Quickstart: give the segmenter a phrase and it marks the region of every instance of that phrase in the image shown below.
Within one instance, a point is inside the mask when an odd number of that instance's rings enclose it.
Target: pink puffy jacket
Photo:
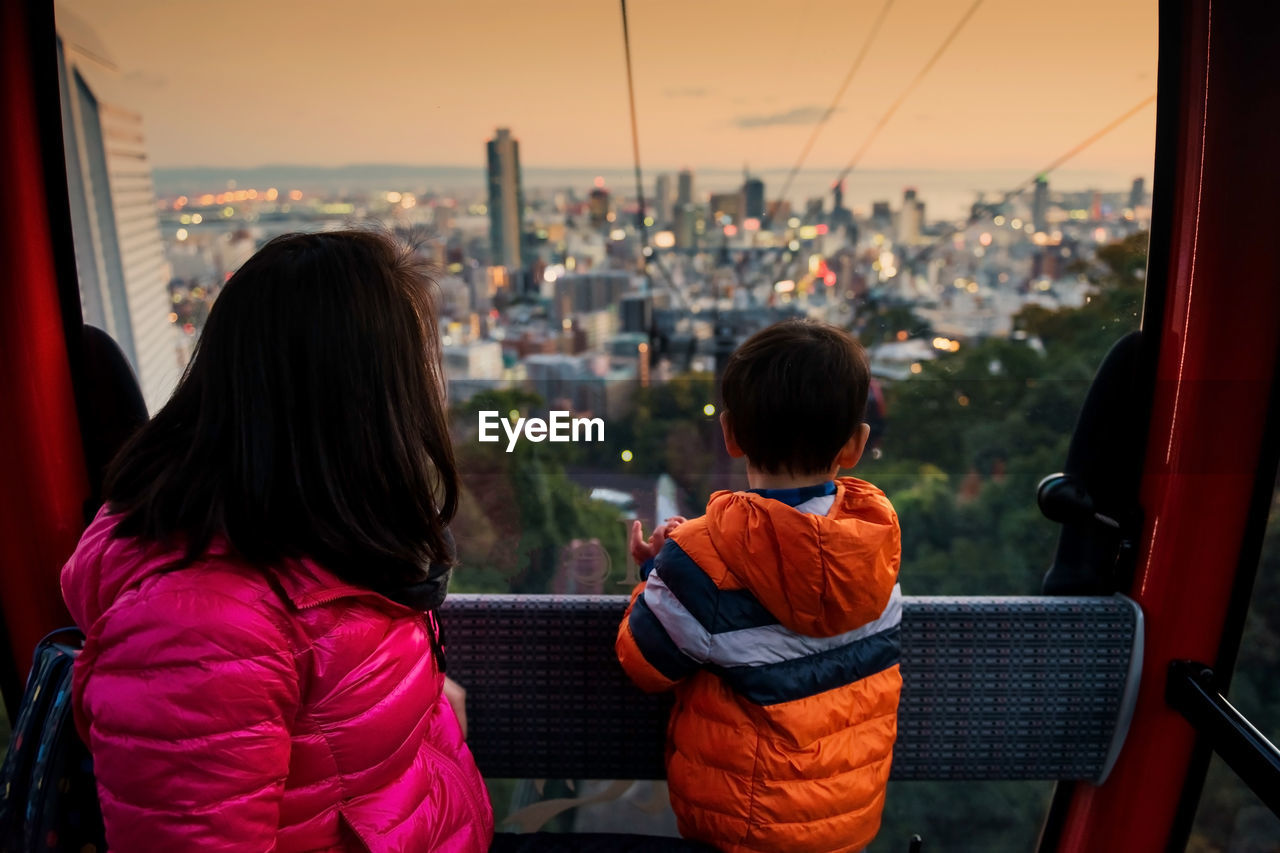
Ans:
[[[494,821],[486,789],[443,692],[425,615],[343,581],[309,561],[288,561],[277,568],[278,590],[261,573],[218,550],[188,568],[171,571],[177,555],[150,543],[110,537],[115,520],[103,511],[91,524],[62,573],[63,596],[88,641],[75,666],[73,695],[77,726],[93,756],[109,847],[114,851],[198,850],[203,851],[485,851],[491,842]]]

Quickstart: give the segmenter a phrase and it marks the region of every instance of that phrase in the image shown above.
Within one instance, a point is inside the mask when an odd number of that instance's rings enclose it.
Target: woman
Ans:
[[[121,451],[108,474],[104,505],[62,572],[63,597],[88,640],[75,668],[74,699],[77,727],[93,755],[108,843],[112,850],[262,850],[481,851],[492,839],[492,808],[454,711],[443,694],[443,662],[434,612],[444,599],[454,553],[446,526],[457,508],[457,479],[448,431],[432,283],[415,254],[378,233],[350,231],[280,237],[267,244],[228,281],[213,308],[193,361],[168,404]]]

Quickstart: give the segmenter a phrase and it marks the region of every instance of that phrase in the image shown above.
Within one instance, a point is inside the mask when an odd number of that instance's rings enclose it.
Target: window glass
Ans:
[[[1001,2],[772,0],[633,3],[629,24],[644,205],[638,190],[619,9],[596,1],[330,4],[322,16],[298,0],[189,6],[142,0],[68,0],[58,8],[68,171],[85,317],[121,341],[154,413],[177,381],[223,284],[260,245],[278,234],[377,223],[409,237],[439,268],[440,326],[463,492],[453,529],[461,557],[453,592],[627,593],[638,578],[625,544],[629,521],[700,515],[712,491],[747,486],[742,465],[727,458],[720,436],[716,368],[750,333],[787,316],[811,316],[849,329],[868,350],[874,376],[871,449],[854,473],[883,487],[899,512],[903,533],[902,587],[907,594],[1035,594],[1059,532],[1034,506],[1036,481],[1060,467],[1087,384],[1111,343],[1138,326],[1149,227],[1156,55],[1156,3],[1086,0],[1069,7]],[[918,831],[950,849],[1030,846],[1038,829],[1049,784],[894,783],[880,842],[888,850]],[[662,786],[573,780],[490,780],[497,814],[519,828],[674,830]],[[568,442],[513,438],[506,428],[563,413]],[[541,801],[593,800],[558,813]]]
[[[1274,496],[1238,658],[1228,693],[1229,701],[1272,743],[1280,743],[1280,610],[1276,607],[1280,599],[1280,501]],[[1280,821],[1220,758],[1215,756],[1211,762],[1187,850],[1202,853],[1213,851],[1271,851],[1280,849]]]

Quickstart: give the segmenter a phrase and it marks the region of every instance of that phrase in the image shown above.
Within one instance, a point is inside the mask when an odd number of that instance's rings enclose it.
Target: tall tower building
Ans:
[[[136,373],[149,411],[155,412],[167,401],[184,367],[178,328],[167,319],[171,309],[168,289],[170,270],[162,244],[151,171],[144,140],[141,115],[123,106],[125,100],[115,93],[117,69],[92,31],[72,15],[58,9],[57,52],[65,154],[76,263],[84,322],[105,330],[118,343]]]
[[[688,169],[684,169],[678,174],[677,207],[694,203],[694,176],[692,171]]]
[[[1048,200],[1048,181],[1046,176],[1042,174],[1036,177],[1032,205],[1032,221],[1035,231],[1044,232],[1048,230],[1047,216]]]
[[[829,223],[834,227],[851,227],[853,223],[852,211],[844,206],[844,186],[843,181],[837,181],[832,186],[833,202]]]
[[[666,172],[657,176],[655,184],[654,209],[656,220],[660,223],[665,224],[671,222],[673,197],[672,186],[672,176]]]
[[[904,190],[903,204],[898,216],[898,223],[896,241],[901,244],[910,245],[917,243],[921,235],[922,221],[922,205],[917,199],[917,191],[913,188],[908,188]]]
[[[519,161],[518,143],[507,128],[498,128],[494,138],[487,141],[487,161],[491,251],[494,264],[513,269],[521,268],[525,261],[522,250],[524,202]]]
[[[742,192],[745,202],[745,217],[750,218],[763,218],[765,214],[765,189],[764,182],[758,178],[754,178],[747,175],[744,181]]]
[[[1135,209],[1145,204],[1146,200],[1145,181],[1143,177],[1139,176],[1133,180],[1129,197],[1129,207]]]

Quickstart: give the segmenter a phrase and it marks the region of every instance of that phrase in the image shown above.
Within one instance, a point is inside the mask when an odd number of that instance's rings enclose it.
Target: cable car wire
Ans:
[[[996,207],[1002,206],[1015,197],[1026,191],[1035,182],[1038,177],[1049,174],[1094,144],[1155,101],[1157,95],[1153,93],[1058,157],[1045,167],[1033,173],[1030,178],[1003,194]],[[907,265],[914,265],[960,230],[974,224],[982,217],[976,213],[972,213],[963,225],[949,223],[947,230],[914,254]]]
[[[648,260],[651,255],[666,282],[670,291],[687,304],[689,299],[680,292],[658,255],[649,244],[647,226],[645,220],[647,208],[643,190],[642,172],[639,148],[637,113],[635,103],[629,29],[626,0],[620,0],[630,112],[634,168],[638,201],[637,226],[640,238],[640,248],[639,267],[642,274],[646,273]]]
[[[883,115],[859,149],[837,177],[835,183],[839,185],[856,166],[882,130],[888,123],[896,112],[934,66],[982,4],[983,0],[976,0],[973,4],[953,28],[946,38],[906,88]]]
[[[620,0],[629,101],[635,177],[639,208],[637,215],[637,225],[640,232],[642,247],[648,245],[647,228],[645,224],[646,206],[644,197],[638,135],[638,128],[634,92],[631,51],[626,0]],[[643,270],[645,260],[642,251],[640,264]]]
[[[831,102],[821,117],[817,120],[809,137],[795,163],[789,173],[777,198],[784,199],[798,173],[806,160],[826,123],[839,105],[852,80],[860,68],[891,8],[895,0],[886,0],[880,12],[868,33],[867,37],[849,69]]]

